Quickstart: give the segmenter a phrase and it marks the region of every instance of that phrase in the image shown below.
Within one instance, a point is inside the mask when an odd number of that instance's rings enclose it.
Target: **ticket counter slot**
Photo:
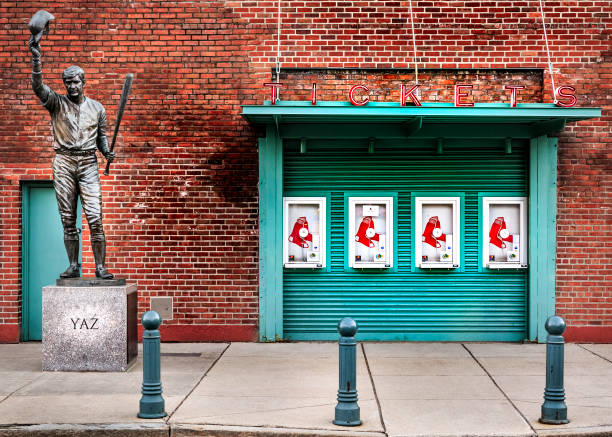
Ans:
[[[285,268],[324,268],[326,264],[325,254],[326,240],[326,197],[284,197],[283,202],[283,264]]]
[[[483,267],[490,269],[522,269],[527,268],[527,197],[482,197],[482,238],[481,245],[482,249]]]
[[[460,198],[456,197],[415,197],[415,257],[417,267],[424,269],[454,269],[460,267]]]
[[[393,197],[348,197],[348,216],[349,226],[348,238],[349,268],[393,268]]]

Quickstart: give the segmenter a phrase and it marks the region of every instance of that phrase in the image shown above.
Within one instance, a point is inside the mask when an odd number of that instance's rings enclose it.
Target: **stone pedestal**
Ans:
[[[137,340],[137,284],[117,285],[113,283],[106,285],[92,284],[85,279],[70,285],[42,287],[42,355],[43,371],[126,371],[135,361],[138,355]]]

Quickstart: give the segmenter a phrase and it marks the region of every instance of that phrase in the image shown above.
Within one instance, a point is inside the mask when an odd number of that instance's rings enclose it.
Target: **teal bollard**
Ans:
[[[154,311],[146,311],[142,317],[142,324],[145,329],[143,335],[143,372],[142,395],[140,402],[140,409],[137,417],[150,419],[164,417],[168,414],[165,411],[165,402],[162,396],[162,391],[160,365],[160,341],[161,335],[158,329],[161,324],[162,320],[159,314]]]
[[[356,386],[356,347],[357,343],[354,337],[358,329],[357,324],[352,318],[343,318],[338,325],[338,330],[341,336],[339,340],[339,388],[337,397],[338,403],[335,409],[335,418],[333,422],[335,425],[346,426],[357,426],[361,424],[360,415],[360,409],[357,402],[358,398]]]
[[[550,316],[545,323],[545,328],[548,333],[546,351],[546,385],[544,393],[544,402],[541,407],[541,415],[540,422],[547,424],[565,424],[569,423],[567,416],[567,407],[565,403],[564,376],[564,339],[562,335],[566,327],[564,320],[558,316]]]

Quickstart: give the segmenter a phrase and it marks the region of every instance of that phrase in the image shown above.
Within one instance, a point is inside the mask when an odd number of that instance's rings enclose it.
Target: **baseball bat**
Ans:
[[[129,72],[126,76],[123,86],[115,125],[113,137],[110,149],[111,153],[114,150],[115,144],[117,138],[118,132],[122,118],[128,99],[133,79],[133,75]],[[106,168],[103,175],[109,175],[110,166],[113,160],[113,159],[107,160]]]

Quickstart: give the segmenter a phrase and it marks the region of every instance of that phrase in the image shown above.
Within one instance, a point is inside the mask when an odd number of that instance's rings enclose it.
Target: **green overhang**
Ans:
[[[425,103],[421,106],[405,106],[392,102],[373,102],[363,106],[355,106],[348,102],[318,102],[315,106],[308,101],[280,101],[273,105],[269,102],[259,105],[243,105],[242,116],[253,125],[275,125],[282,138],[305,138],[309,139],[340,138],[453,138],[532,138],[557,132],[563,129],[566,123],[601,117],[601,108],[564,108],[549,104],[519,104],[513,108],[507,103],[485,104],[476,104],[472,107],[456,107],[451,103]]]

